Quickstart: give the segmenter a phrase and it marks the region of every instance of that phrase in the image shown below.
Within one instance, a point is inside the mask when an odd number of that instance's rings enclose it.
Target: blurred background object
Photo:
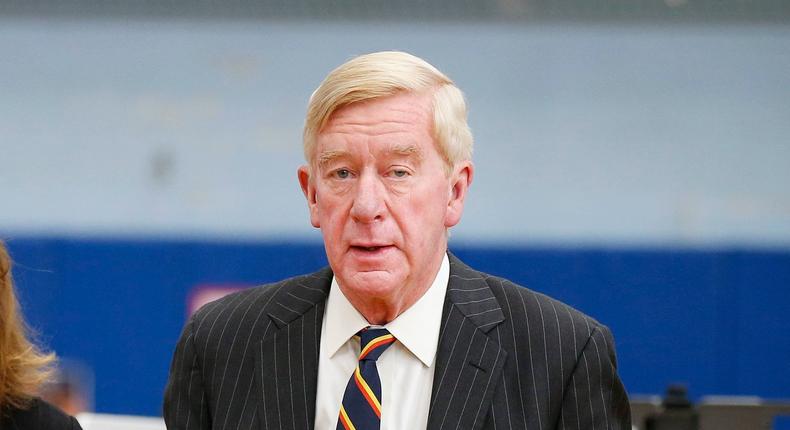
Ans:
[[[669,384],[663,400],[655,396],[631,396],[633,430],[769,430],[773,428],[785,428],[790,422],[790,401],[766,401],[755,396],[705,396],[695,405],[688,397],[687,387],[682,384]]]
[[[93,404],[94,377],[90,367],[81,362],[70,359],[62,359],[57,363],[55,376],[52,382],[46,386],[41,396],[45,400],[61,409],[69,415],[76,416],[81,413],[94,410]]]
[[[687,389],[684,385],[674,384],[668,387],[661,406],[661,410],[648,416],[644,421],[644,430],[699,430],[699,417],[697,411],[693,409],[692,404],[688,397]],[[636,422],[633,424],[641,426],[642,422]],[[743,427],[746,428],[754,428],[752,427]]]
[[[94,376],[86,405],[101,414],[158,415],[173,347],[191,307],[210,295],[314,270],[326,263],[318,231],[311,229],[294,171],[302,163],[301,130],[307,99],[327,71],[356,54],[385,49],[409,50],[445,70],[467,94],[475,139],[476,175],[462,224],[452,232],[451,249],[468,263],[559,298],[610,325],[616,337],[621,375],[630,393],[659,394],[672,381],[685,381],[694,405],[705,395],[746,395],[774,399],[790,398],[790,295],[790,72],[790,2],[779,0],[677,0],[626,2],[611,0],[356,1],[104,2],[89,0],[0,1],[0,187],[4,194],[0,215],[0,232],[18,262],[14,273],[27,318],[57,354],[83,363]]]
[[[162,418],[146,417],[110,414],[82,413],[77,418],[84,430],[165,430],[166,428]]]

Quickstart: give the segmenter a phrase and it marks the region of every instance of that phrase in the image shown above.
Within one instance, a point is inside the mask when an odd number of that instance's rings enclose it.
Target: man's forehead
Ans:
[[[431,122],[433,108],[431,99],[426,93],[402,92],[393,95],[358,101],[340,106],[328,115],[318,134],[337,129],[343,130],[352,127],[367,127],[374,126],[385,129],[392,127],[394,131],[399,130],[404,124],[416,126],[421,128]]]
[[[353,111],[361,109],[373,111],[410,109],[427,113],[433,111],[433,99],[434,91],[409,91],[403,90],[393,94],[359,100],[339,105],[329,114],[328,119],[335,117],[341,117]]]

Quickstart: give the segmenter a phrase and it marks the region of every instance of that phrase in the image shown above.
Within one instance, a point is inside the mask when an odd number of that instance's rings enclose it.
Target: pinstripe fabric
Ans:
[[[630,411],[625,390],[617,375],[613,339],[608,328],[564,304],[503,279],[476,272],[450,254],[450,278],[444,307],[428,425],[428,429],[630,429]],[[168,429],[194,430],[225,429],[313,429],[318,351],[324,305],[330,286],[331,272],[326,269],[316,273],[233,294],[203,307],[186,325],[175,352],[165,396],[164,413]]]
[[[630,409],[624,388],[617,375],[613,340],[609,330],[594,320],[560,302],[502,279],[474,271],[450,254],[450,277],[447,300],[445,304],[428,429],[631,429]]]
[[[204,306],[187,322],[174,354],[164,400],[164,416],[168,429],[229,430],[275,428],[312,428],[314,415],[318,349],[323,309],[332,273],[325,269],[320,272],[233,294]]]

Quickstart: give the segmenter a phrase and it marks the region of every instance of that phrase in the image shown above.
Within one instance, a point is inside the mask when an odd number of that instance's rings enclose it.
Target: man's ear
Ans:
[[[304,195],[307,201],[310,214],[310,220],[312,225],[317,228],[320,228],[319,215],[318,211],[316,190],[314,182],[311,178],[310,168],[306,165],[298,167],[297,174],[300,185]]]
[[[474,167],[471,161],[468,160],[457,163],[452,172],[450,178],[451,179],[450,186],[451,184],[449,199],[445,217],[445,227],[449,228],[454,226],[460,221],[467,192],[472,183],[474,171]]]

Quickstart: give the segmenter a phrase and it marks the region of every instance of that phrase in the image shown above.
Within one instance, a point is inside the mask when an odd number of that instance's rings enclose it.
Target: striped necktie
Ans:
[[[380,430],[380,425],[382,393],[381,384],[377,368],[376,361],[381,355],[396,339],[385,329],[366,328],[358,333],[361,349],[358,364],[347,385],[340,409],[337,426],[337,430]]]

